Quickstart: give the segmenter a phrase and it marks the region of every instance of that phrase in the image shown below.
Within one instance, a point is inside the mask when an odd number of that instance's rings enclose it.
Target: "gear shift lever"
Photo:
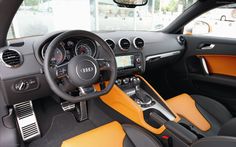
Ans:
[[[140,84],[141,82],[139,78],[133,78],[133,83],[135,87],[136,92],[137,91],[140,90]]]
[[[145,93],[140,87],[141,80],[138,78],[134,78],[133,81],[135,88],[135,92],[138,100],[139,99],[141,101],[141,105],[147,105],[151,104],[152,101],[150,97],[146,94]]]

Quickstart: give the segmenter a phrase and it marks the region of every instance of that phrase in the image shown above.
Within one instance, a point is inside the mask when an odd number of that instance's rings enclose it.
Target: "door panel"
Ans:
[[[198,55],[198,57],[205,59],[207,68],[208,68],[209,72],[209,74],[217,74],[231,76],[236,76],[236,56],[226,55]]]
[[[185,54],[181,60],[168,72],[168,81],[174,90],[175,88],[177,93],[181,93],[186,92],[190,94],[199,94],[204,95],[217,100],[222,103],[234,114],[236,114],[236,39],[219,38],[202,36],[185,36],[186,42],[186,50]],[[214,44],[213,48],[202,49],[203,44]],[[205,65],[204,64],[202,59],[204,59]]]

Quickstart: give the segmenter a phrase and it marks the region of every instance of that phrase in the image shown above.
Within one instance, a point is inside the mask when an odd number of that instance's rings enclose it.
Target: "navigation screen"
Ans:
[[[125,68],[134,67],[134,56],[132,55],[128,55],[126,56],[120,56],[116,57],[117,67],[118,68]]]

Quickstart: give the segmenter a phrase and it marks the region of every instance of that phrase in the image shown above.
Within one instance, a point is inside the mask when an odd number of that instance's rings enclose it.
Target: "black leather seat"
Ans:
[[[162,147],[161,143],[158,141],[159,140],[141,128],[131,125],[122,125],[117,122],[112,122],[107,124],[74,137],[70,139],[66,140],[62,143],[62,147]],[[224,146],[231,147],[235,147],[236,145],[236,138],[230,137],[211,137],[207,138],[204,138],[197,141],[190,145],[192,147],[210,147],[208,146],[220,147]],[[182,147],[179,145],[175,145],[172,147]]]
[[[185,126],[190,126],[192,130],[204,136],[204,137],[215,136],[219,135],[220,136],[231,136],[236,137],[236,120],[226,108],[225,106],[224,106],[220,103],[210,98],[204,96],[198,95],[192,95],[190,96],[186,94],[182,94],[182,95],[177,96],[168,100],[167,101],[167,102],[172,109],[181,117],[181,119],[180,123],[187,125]],[[196,111],[193,114],[192,111]],[[179,105],[179,107],[177,106],[175,105]],[[202,117],[199,116],[201,115]]]

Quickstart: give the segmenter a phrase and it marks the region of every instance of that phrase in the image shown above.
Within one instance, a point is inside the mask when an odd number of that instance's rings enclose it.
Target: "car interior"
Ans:
[[[40,13],[44,17],[50,16],[56,20],[57,7],[55,3],[50,7],[44,5],[55,0],[0,0],[0,136],[0,147],[7,147],[211,147],[236,147],[236,53],[235,49],[236,45],[235,33],[236,27],[236,4],[234,0],[171,0],[163,2],[162,6],[168,3],[179,5],[172,10],[179,11],[184,1],[192,3],[165,27],[159,30],[147,31],[143,30],[117,29],[105,24],[111,30],[89,30],[78,27],[74,29],[61,28],[55,31],[48,31],[42,34],[22,35],[16,35],[26,28],[19,26],[26,21],[31,21],[31,26],[37,26],[38,18],[29,17],[28,13],[33,15]],[[109,3],[106,8],[113,9],[112,5],[122,10],[130,16],[118,18],[129,25],[129,17],[134,17],[137,24],[142,21],[148,25],[149,21],[145,19],[144,13],[135,11],[149,6],[152,1],[153,9],[146,10],[154,13],[156,8],[161,6],[161,0],[157,7],[153,4],[154,0],[105,0],[98,3],[103,4]],[[108,11],[106,17],[98,16],[106,11],[100,8],[96,8],[99,13],[95,19],[105,19],[118,26],[122,26],[122,23],[115,20],[123,13],[118,12],[112,16],[113,11]],[[35,31],[43,30],[43,24],[38,28],[25,31],[30,34]],[[35,7],[29,7],[29,5],[35,6],[38,1],[42,12],[37,11]],[[215,20],[215,14],[228,12]],[[9,30],[15,30],[11,33],[16,37],[9,38]],[[85,8],[80,8],[81,15],[85,15]],[[74,22],[65,21],[65,26],[72,24]],[[13,17],[18,17],[21,11],[22,15],[18,21]],[[86,18],[73,18],[83,22]],[[61,13],[65,13],[61,7],[67,3],[60,5]],[[97,1],[90,0],[91,6],[93,2],[98,5]],[[60,16],[60,21],[68,18]],[[83,0],[66,0],[74,2]],[[169,11],[173,7],[167,7]],[[46,23],[50,24],[50,18]],[[214,32],[217,28],[220,32]],[[154,16],[153,22],[157,21]],[[210,22],[206,21],[209,16]],[[170,14],[166,12],[165,17]]]

